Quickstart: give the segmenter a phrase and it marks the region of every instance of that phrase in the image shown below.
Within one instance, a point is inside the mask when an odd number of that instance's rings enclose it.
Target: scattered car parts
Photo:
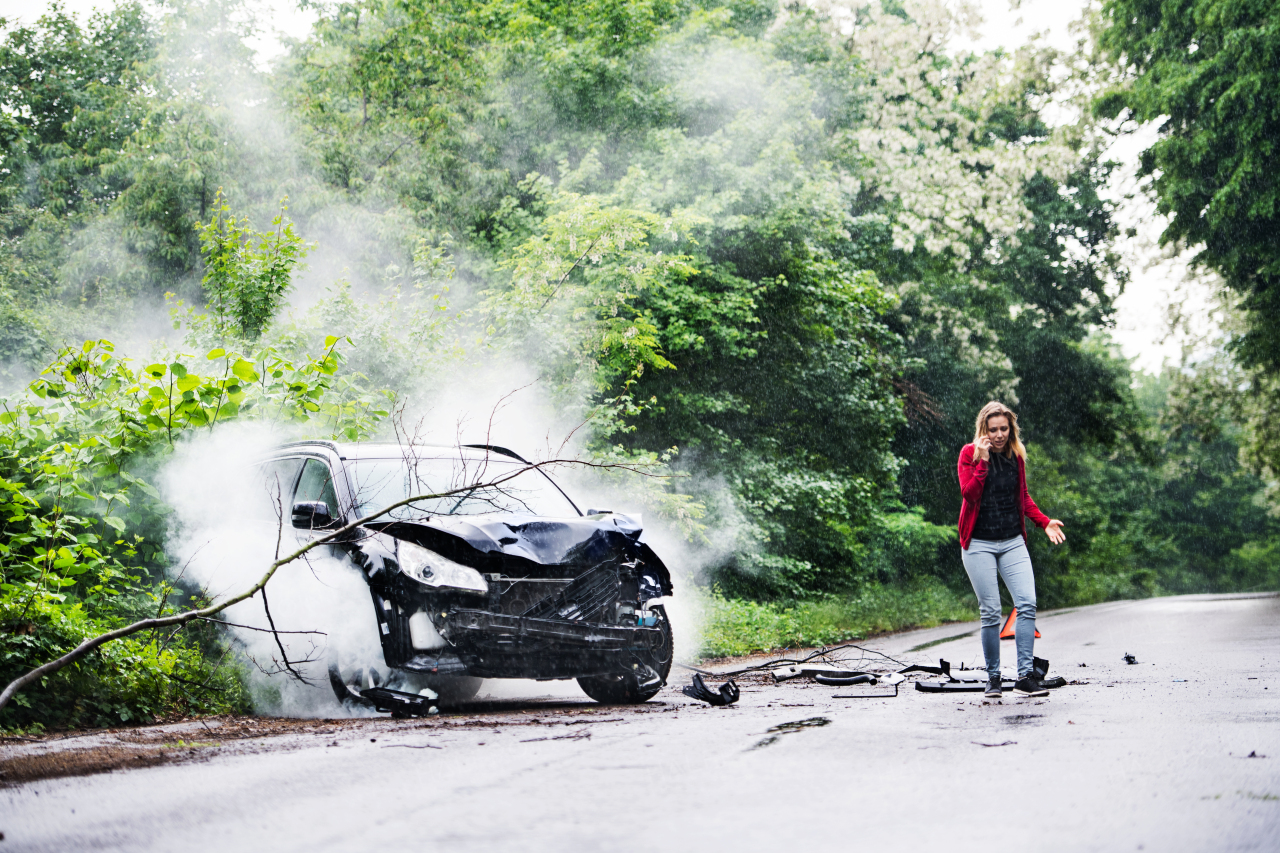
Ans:
[[[917,691],[929,693],[982,692],[986,689],[987,676],[985,670],[976,669],[968,670],[953,670],[948,661],[940,659],[938,667],[914,665],[898,670],[900,675],[916,672],[943,676],[943,681],[917,681],[914,686]],[[1055,689],[1067,685],[1067,680],[1061,677],[1048,678],[1049,661],[1036,657],[1033,661],[1033,671],[1046,689]],[[1004,677],[1002,681],[1002,689],[1011,691],[1015,683],[1014,679]]]
[[[732,679],[723,684],[715,691],[710,690],[705,683],[700,674],[695,673],[692,678],[692,683],[682,688],[682,692],[691,698],[716,706],[722,707],[732,705],[740,699],[740,690]]]

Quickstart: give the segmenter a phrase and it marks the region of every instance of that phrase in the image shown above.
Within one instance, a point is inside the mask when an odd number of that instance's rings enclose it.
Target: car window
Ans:
[[[260,472],[264,483],[270,494],[273,502],[276,496],[281,496],[286,504],[292,495],[298,472],[302,464],[303,460],[299,458],[284,458],[270,461],[261,466]]]
[[[294,498],[294,503],[305,501],[321,501],[327,505],[331,518],[339,518],[337,499],[330,471],[327,465],[317,459],[307,459]]]
[[[287,517],[292,503],[292,496],[299,471],[303,463],[302,458],[295,457],[272,460],[258,466],[252,505],[252,511],[255,516],[275,517],[282,508]]]
[[[409,518],[424,515],[469,515],[508,513],[558,517],[578,517],[577,511],[542,472],[508,460],[466,460],[446,459],[361,459],[348,463],[358,516],[365,516],[411,496],[453,491],[449,496],[418,501],[390,512],[391,518]]]

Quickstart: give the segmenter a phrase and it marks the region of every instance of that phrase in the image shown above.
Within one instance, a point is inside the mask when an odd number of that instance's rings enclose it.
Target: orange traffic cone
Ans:
[[[1000,633],[1000,639],[1013,639],[1015,636],[1015,624],[1017,613],[1016,607],[1010,613]],[[1040,633],[1037,628],[1035,635],[1037,639],[1041,637]]]

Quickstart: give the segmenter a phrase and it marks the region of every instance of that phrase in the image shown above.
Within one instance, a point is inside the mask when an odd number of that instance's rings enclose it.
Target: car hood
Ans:
[[[576,518],[553,518],[528,515],[436,516],[368,525],[386,535],[413,542],[483,572],[528,568],[530,563],[542,566],[593,566],[620,553],[634,555],[653,573],[665,595],[671,595],[672,588],[669,570],[644,539],[640,517],[619,513],[604,513]]]
[[[438,531],[462,540],[481,553],[500,552],[505,555],[524,558],[543,565],[553,565],[580,560],[598,545],[611,552],[624,543],[620,539],[641,543],[643,530],[638,518],[615,513],[575,518],[553,518],[519,515],[483,516],[434,516],[424,520],[398,522],[386,531],[397,536],[397,528],[406,533],[409,527]]]

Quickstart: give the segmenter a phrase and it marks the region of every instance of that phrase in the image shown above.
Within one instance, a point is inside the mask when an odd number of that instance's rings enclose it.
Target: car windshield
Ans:
[[[425,515],[473,515],[497,513],[514,513],[553,517],[576,517],[578,513],[564,495],[538,470],[520,470],[524,464],[509,460],[444,458],[368,458],[347,461],[347,465],[355,495],[356,514],[363,517],[413,495],[452,493],[446,496],[418,501],[388,513],[391,518],[410,518]]]

